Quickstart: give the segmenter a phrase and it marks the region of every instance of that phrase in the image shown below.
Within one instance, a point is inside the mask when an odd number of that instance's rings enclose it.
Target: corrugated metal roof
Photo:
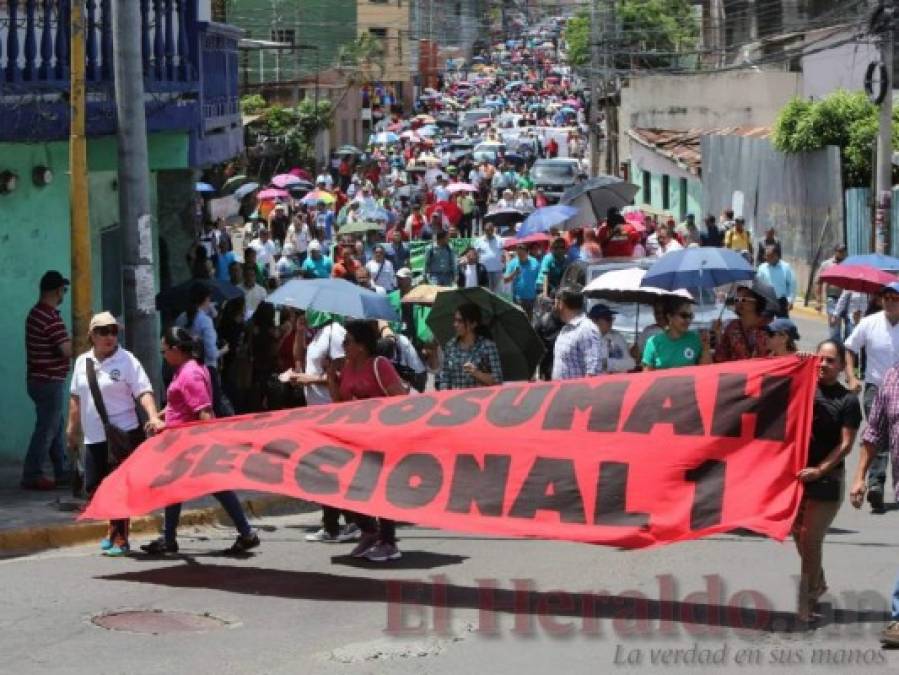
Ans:
[[[649,128],[632,128],[627,131],[628,135],[637,142],[674,162],[681,168],[698,176],[701,170],[701,137],[707,135],[732,135],[756,138],[768,138],[771,133],[771,127],[726,127],[724,128],[677,130],[672,130]]]

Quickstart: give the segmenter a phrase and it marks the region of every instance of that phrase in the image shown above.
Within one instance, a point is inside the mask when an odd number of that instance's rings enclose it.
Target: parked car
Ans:
[[[490,108],[473,108],[461,112],[459,116],[459,127],[460,131],[476,128],[480,120],[487,118],[492,119],[494,115],[494,110]]]
[[[533,165],[530,172],[530,176],[535,185],[536,189],[542,189],[549,203],[556,203],[567,189],[577,184],[580,171],[580,164],[578,160],[567,158],[557,158],[555,159],[538,159]]]

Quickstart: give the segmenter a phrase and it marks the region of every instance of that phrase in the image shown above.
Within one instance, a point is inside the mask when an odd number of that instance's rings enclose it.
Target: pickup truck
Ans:
[[[581,165],[577,159],[565,158],[557,158],[555,159],[538,159],[533,165],[530,172],[530,176],[535,185],[535,189],[542,189],[549,203],[557,203],[565,191],[577,183]]]

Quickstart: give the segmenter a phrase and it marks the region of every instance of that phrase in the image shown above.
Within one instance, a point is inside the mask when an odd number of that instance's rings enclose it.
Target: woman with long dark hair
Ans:
[[[767,320],[762,314],[766,304],[766,299],[746,287],[738,287],[734,299],[734,308],[737,318],[729,321],[717,337],[714,358],[715,362],[721,362],[766,357],[769,352],[768,344],[769,334],[765,328]]]
[[[155,431],[174,428],[199,420],[208,420],[213,418],[212,384],[209,371],[204,365],[202,346],[187,330],[179,327],[172,327],[165,332],[161,341],[161,350],[166,363],[174,373],[172,380],[167,389],[167,405],[163,411],[164,423],[157,425]],[[238,530],[238,536],[234,544],[224,552],[230,554],[239,554],[256,547],[260,543],[257,533],[251,528],[236,494],[231,490],[213,493],[233,522]],[[163,536],[141,547],[145,552],[155,555],[178,552],[177,529],[181,511],[181,503],[166,506]]]
[[[503,379],[501,362],[496,344],[488,337],[482,324],[480,307],[471,303],[464,303],[457,308],[453,320],[456,335],[444,345],[443,365],[437,385],[440,390],[460,389],[501,384]]]
[[[336,402],[407,395],[407,390],[395,369],[388,359],[376,355],[379,329],[374,321],[353,320],[345,323],[344,351],[346,359],[331,361],[328,368],[328,383],[332,401]],[[353,514],[353,518],[362,531],[360,542],[351,553],[354,557],[363,557],[373,562],[385,562],[399,559],[402,555],[397,547],[394,521],[383,518],[377,520],[372,516]]]

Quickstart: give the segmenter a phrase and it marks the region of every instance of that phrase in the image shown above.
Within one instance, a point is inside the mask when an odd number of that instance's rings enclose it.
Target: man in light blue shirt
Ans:
[[[767,283],[773,287],[778,298],[779,309],[776,313],[777,317],[789,318],[789,312],[793,307],[793,301],[796,291],[796,283],[795,276],[790,266],[780,259],[780,254],[777,246],[768,244],[765,248],[765,262],[760,265],[757,272],[757,278]]]

